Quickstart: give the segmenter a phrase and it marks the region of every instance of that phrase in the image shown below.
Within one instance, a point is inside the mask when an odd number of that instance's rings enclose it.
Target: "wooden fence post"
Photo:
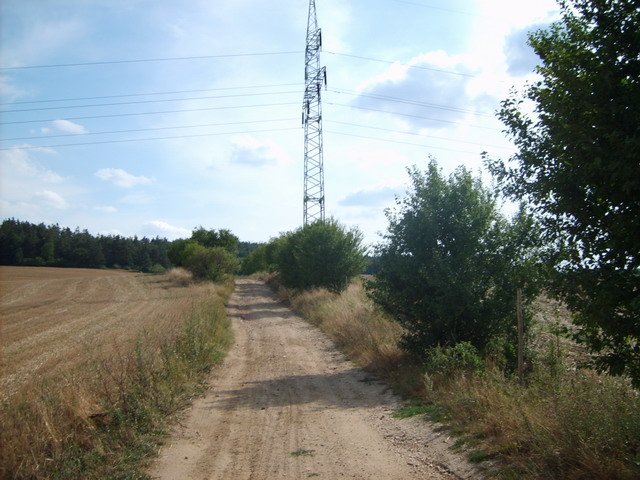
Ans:
[[[524,367],[524,323],[522,311],[522,292],[521,288],[517,288],[516,293],[516,305],[517,327],[518,338],[517,353],[517,371],[519,382],[523,383]]]

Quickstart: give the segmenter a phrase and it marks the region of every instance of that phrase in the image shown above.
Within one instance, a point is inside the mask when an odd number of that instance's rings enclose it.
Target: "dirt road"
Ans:
[[[345,360],[326,337],[275,300],[269,289],[258,281],[240,280],[229,307],[236,341],[224,363],[213,375],[208,392],[187,411],[180,425],[169,439],[149,472],[154,479],[301,479],[314,477],[328,479],[352,478],[361,479],[431,479],[476,478],[469,466],[448,451],[446,434],[434,432],[426,423],[418,419],[397,420],[390,416],[400,403],[387,386],[374,380]]]

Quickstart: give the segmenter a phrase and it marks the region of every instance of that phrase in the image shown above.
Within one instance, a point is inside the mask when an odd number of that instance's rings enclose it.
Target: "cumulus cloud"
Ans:
[[[57,119],[52,122],[53,127],[60,131],[65,133],[76,134],[84,134],[89,132],[85,127],[81,125],[68,120],[62,119]]]
[[[58,209],[64,209],[68,208],[68,204],[64,198],[59,194],[55,192],[49,190],[46,190],[35,193],[32,198],[38,203],[44,206],[52,207]]]
[[[263,140],[247,135],[236,136],[232,141],[231,163],[236,164],[256,167],[281,163],[288,163],[289,159],[287,154],[282,147],[272,140]]]
[[[504,52],[507,64],[507,70],[509,74],[517,76],[525,75],[531,73],[535,66],[539,64],[540,60],[532,48],[527,43],[529,33],[548,26],[547,24],[537,24],[512,31],[505,39]]]
[[[359,96],[354,103],[359,107],[398,113],[403,114],[414,127],[423,128],[442,128],[452,121],[457,121],[465,117],[469,110],[473,110],[473,99],[468,92],[467,87],[473,74],[467,63],[462,58],[449,55],[442,50],[418,55],[405,64],[396,63],[390,66],[385,73],[369,78],[358,87]],[[442,70],[459,73],[457,74],[444,74]]]
[[[339,206],[352,207],[367,207],[382,206],[390,204],[396,197],[402,193],[402,188],[399,186],[381,186],[372,188],[356,191],[349,194],[339,201]]]
[[[170,239],[190,237],[191,231],[185,228],[173,225],[161,220],[153,220],[143,224],[143,233],[148,236],[154,236],[166,237]]]
[[[130,188],[139,185],[147,185],[153,183],[154,179],[143,176],[136,176],[129,173],[122,169],[112,168],[99,169],[94,175],[102,180],[107,181],[124,188]]]

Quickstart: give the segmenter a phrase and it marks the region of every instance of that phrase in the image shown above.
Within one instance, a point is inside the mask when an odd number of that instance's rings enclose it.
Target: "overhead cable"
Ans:
[[[298,105],[298,102],[285,102],[283,103],[260,104],[233,106],[224,106],[189,109],[183,109],[163,111],[129,113],[88,116],[76,117],[68,117],[64,120],[81,120],[103,118],[107,118],[131,116],[138,116],[159,114],[178,113],[204,111],[248,108],[265,107],[294,105]],[[0,125],[35,123],[45,123],[61,119],[59,118],[52,119],[45,119],[29,120],[6,122],[0,122]]]
[[[462,125],[470,127],[483,129],[497,131],[501,131],[500,129],[496,128],[479,125],[469,124],[464,122],[460,122],[435,118],[409,114],[407,114],[391,111],[357,106],[332,102],[325,102],[326,104],[361,110],[383,113],[395,116],[399,116],[426,120],[438,122],[451,124]]]
[[[76,137],[98,135],[129,133],[152,131],[172,130],[177,129],[199,128],[217,126],[224,126],[259,123],[271,123],[287,121],[293,121],[299,119],[296,117],[271,119],[247,121],[216,123],[189,125],[184,125],[150,128],[130,129],[92,132],[72,133],[34,136],[28,137],[19,137],[0,139],[1,142],[24,140],[38,140],[65,137]]]
[[[161,92],[134,93],[114,95],[107,95],[88,97],[83,97],[56,99],[20,101],[4,103],[0,102],[0,105],[15,105],[22,104],[45,103],[69,101],[96,100],[100,99],[119,98],[143,96],[164,95],[190,93],[197,93],[213,91],[238,90],[245,89],[273,88],[278,87],[293,86],[300,85],[299,81],[294,83],[286,83],[248,86],[226,87],[206,89],[186,90],[165,91]]]
[[[300,94],[300,91],[294,90],[296,91],[273,92],[251,93],[247,93],[228,95],[207,96],[197,97],[188,97],[168,99],[152,100],[142,100],[123,102],[116,102],[96,104],[72,105],[33,108],[9,110],[0,110],[0,114],[19,112],[21,112],[67,109],[78,108],[84,108],[125,105],[142,104],[185,101],[215,99],[224,98],[232,98],[271,95],[296,94]]]
[[[90,66],[117,64],[124,64],[154,62],[177,61],[208,59],[232,58],[239,57],[264,56],[289,55],[294,54],[301,54],[305,52],[301,51],[283,51],[281,52],[267,52],[247,53],[229,54],[209,55],[193,56],[171,57],[151,58],[141,59],[119,60],[69,63],[32,65],[14,66],[0,66],[0,70],[12,70],[29,69],[50,68],[67,67]]]
[[[389,101],[397,103],[402,103],[412,105],[445,110],[456,112],[465,113],[493,118],[495,115],[470,109],[466,109],[459,107],[454,107],[440,104],[436,104],[389,96],[367,93],[360,93],[358,92],[340,89],[329,89],[329,91],[340,94],[344,94],[361,97]]]
[[[173,136],[158,137],[116,140],[110,140],[90,142],[70,143],[66,144],[44,145],[40,145],[36,146],[32,145],[6,147],[0,148],[0,150],[25,150],[49,148],[57,148],[73,146],[81,146],[105,144],[125,143],[151,141],[177,139],[192,138],[227,135],[255,133],[273,132],[297,130],[300,128],[294,128],[270,129],[244,131],[226,132]]]

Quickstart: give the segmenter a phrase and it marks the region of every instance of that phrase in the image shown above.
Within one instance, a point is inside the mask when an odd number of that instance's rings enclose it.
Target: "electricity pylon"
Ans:
[[[326,88],[326,67],[320,67],[320,54],[322,43],[321,31],[318,25],[316,14],[315,0],[310,0],[309,9],[306,41],[305,60],[305,87],[302,116],[302,123],[304,127],[304,198],[303,207],[304,211],[303,220],[304,226],[319,220],[323,221],[325,217],[324,179],[323,156],[321,92],[323,84]]]

